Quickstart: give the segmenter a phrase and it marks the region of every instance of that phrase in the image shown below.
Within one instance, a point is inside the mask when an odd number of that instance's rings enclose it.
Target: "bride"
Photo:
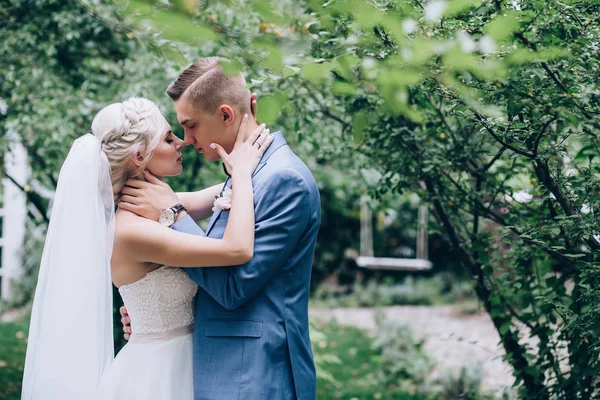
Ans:
[[[108,105],[96,115],[92,124],[92,134],[85,135],[75,141],[61,169],[34,297],[23,382],[22,400],[147,399],[178,400],[193,399],[192,357],[193,299],[198,289],[182,270],[167,265],[187,267],[240,265],[252,258],[254,243],[254,213],[251,175],[273,138],[263,124],[247,136],[246,129],[247,114],[242,120],[234,149],[229,155],[217,144],[213,144],[232,177],[233,191],[229,221],[222,240],[180,233],[168,228],[176,218],[188,212],[196,217],[210,215],[215,196],[221,191],[219,185],[194,194],[181,194],[182,205],[172,208],[170,217],[158,223],[124,210],[115,210],[115,202],[130,177],[138,177],[153,181],[182,173],[181,150],[185,144],[172,133],[168,123],[155,104],[143,98],[132,98],[124,102]],[[128,310],[135,333],[114,360],[111,280],[118,288]],[[70,335],[74,326],[80,327],[76,335]]]

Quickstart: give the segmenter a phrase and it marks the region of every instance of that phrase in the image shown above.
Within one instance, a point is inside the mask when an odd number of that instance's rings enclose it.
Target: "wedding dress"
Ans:
[[[192,334],[194,309],[192,304],[198,288],[181,269],[166,266],[152,271],[138,281],[121,287],[120,292],[130,316],[133,333],[130,341],[114,360],[113,337],[113,305],[110,261],[113,249],[115,207],[108,160],[101,150],[100,142],[90,133],[75,141],[61,169],[44,247],[32,309],[21,400],[193,400]]]
[[[150,272],[143,278],[130,284],[121,286],[119,290],[131,320],[132,334],[129,341],[119,353],[103,377],[101,382],[97,399],[102,400],[124,399],[133,400],[193,400],[192,334],[194,319],[193,301],[198,288],[181,269],[165,266]]]

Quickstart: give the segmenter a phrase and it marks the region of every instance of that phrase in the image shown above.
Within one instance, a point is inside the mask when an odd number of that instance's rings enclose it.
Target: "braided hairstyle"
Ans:
[[[130,98],[124,102],[110,104],[98,112],[92,123],[92,132],[100,142],[102,151],[108,160],[113,191],[116,199],[129,178],[140,175],[149,161],[153,150],[158,146],[165,128],[166,121],[162,113],[154,103],[144,98]],[[137,166],[131,160],[131,156],[139,153],[143,160],[143,165]]]

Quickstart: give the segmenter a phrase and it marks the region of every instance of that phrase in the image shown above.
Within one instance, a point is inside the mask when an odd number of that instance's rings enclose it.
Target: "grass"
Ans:
[[[372,339],[366,331],[352,327],[340,326],[334,323],[316,326],[324,335],[321,341],[313,342],[313,347],[316,354],[321,352],[335,355],[341,362],[337,364],[327,364],[326,369],[336,381],[335,383],[319,380],[317,386],[317,398],[321,400],[330,399],[353,400],[424,400],[419,396],[411,394],[397,388],[381,386],[375,382],[369,382],[368,375],[377,365],[377,354],[371,348]]]
[[[0,398],[6,400],[20,400],[21,388],[25,356],[27,343],[26,342],[27,334],[26,323],[0,323]]]

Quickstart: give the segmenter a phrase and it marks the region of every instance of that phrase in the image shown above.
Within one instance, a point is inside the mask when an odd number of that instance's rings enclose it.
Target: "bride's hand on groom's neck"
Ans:
[[[118,204],[119,208],[129,211],[148,219],[158,221],[161,211],[180,203],[179,199],[169,185],[155,177],[151,172],[145,170],[144,175],[146,181],[135,179],[129,179],[121,193]]]

